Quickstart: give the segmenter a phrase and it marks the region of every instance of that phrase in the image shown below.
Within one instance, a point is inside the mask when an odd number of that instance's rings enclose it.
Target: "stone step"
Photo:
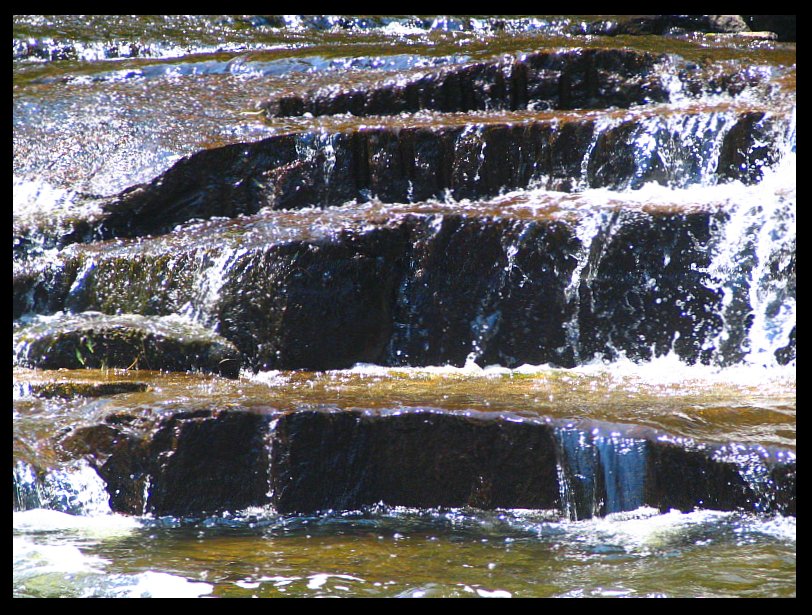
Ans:
[[[352,510],[381,503],[392,506],[555,509],[575,519],[651,506],[664,511],[700,508],[750,511],[766,514],[796,514],[795,455],[791,452],[739,445],[715,445],[683,440],[652,430],[612,424],[575,425],[565,422],[481,412],[458,413],[434,409],[353,410],[303,409],[282,412],[270,408],[266,411],[200,409],[169,413],[109,415],[103,422],[73,430],[60,444],[69,457],[87,459],[106,483],[112,510],[128,514],[192,516],[270,505],[281,513],[312,513],[328,510]]]
[[[685,361],[724,364],[740,362],[754,307],[747,291],[756,262],[734,255],[739,265],[729,281],[710,269],[728,215],[723,204],[705,207],[612,207],[587,213],[575,207],[561,212],[530,211],[495,202],[473,204],[466,210],[434,204],[396,207],[357,205],[325,210],[263,213],[234,220],[210,222],[158,238],[77,245],[19,271],[14,280],[15,312],[60,310],[163,315],[183,313],[214,329],[239,349],[243,365],[251,369],[340,369],[360,362],[390,365],[463,365],[472,357],[481,365],[551,364],[568,367],[599,357],[644,359],[674,352]],[[774,242],[770,279],[781,302],[795,301],[794,243]],[[794,337],[779,351],[783,364],[795,357]],[[736,298],[732,304],[722,301],[726,291]]]
[[[660,102],[668,100],[668,93],[656,70],[664,56],[624,49],[573,49],[573,50],[539,51],[499,60],[469,63],[428,71],[413,71],[388,82],[363,81],[359,83],[327,88],[305,93],[284,94],[264,103],[261,107],[269,117],[298,116],[308,114],[315,116],[348,113],[356,116],[385,115],[431,110],[443,112],[462,112],[478,109],[555,109],[625,107],[646,102]]]
[[[671,101],[675,98],[674,77],[680,85],[679,94],[697,96],[710,93],[740,94],[746,89],[759,88],[766,92],[766,76],[736,70],[705,72],[700,65],[670,56],[623,48],[577,48],[540,50],[493,60],[470,62],[429,70],[400,71],[396,77],[371,79],[368,75],[344,76],[340,82],[329,82],[322,87],[305,92],[282,92],[259,106],[269,118],[347,114],[355,116],[375,116],[432,111],[454,113],[475,110],[560,109],[602,109]]]
[[[710,185],[735,180],[755,184],[794,142],[794,115],[760,109],[738,109],[725,105],[656,113],[648,108],[601,118],[588,114],[513,117],[507,122],[497,117],[473,123],[469,117],[447,120],[417,120],[411,125],[358,128],[350,131],[293,133],[206,150],[183,159],[153,181],[127,189],[117,196],[89,203],[73,221],[63,219],[58,226],[41,219],[14,219],[14,255],[19,259],[35,251],[82,241],[166,233],[191,220],[252,214],[263,208],[290,209],[334,206],[377,199],[391,203],[418,202],[430,199],[485,199],[509,190],[536,187],[568,192],[590,188],[635,189],[651,182],[667,186]]]

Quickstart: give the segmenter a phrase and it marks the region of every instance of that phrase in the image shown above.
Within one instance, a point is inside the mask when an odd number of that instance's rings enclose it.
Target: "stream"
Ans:
[[[796,47],[794,39],[698,18],[639,22],[617,16],[13,16],[13,597],[796,597]]]

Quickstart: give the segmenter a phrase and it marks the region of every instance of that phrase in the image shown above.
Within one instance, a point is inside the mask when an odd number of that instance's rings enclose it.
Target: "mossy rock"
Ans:
[[[14,333],[15,360],[19,366],[46,369],[116,368],[173,371],[205,371],[232,378],[238,377],[240,366],[239,352],[232,343],[206,328],[174,316],[165,317],[145,316],[129,314],[112,316],[94,312],[86,312],[79,314],[61,314],[39,318],[27,324],[16,325]]]
[[[148,385],[143,382],[124,381],[95,383],[89,382],[57,381],[31,384],[31,393],[37,397],[48,398],[59,398],[68,399],[76,397],[103,397],[125,393],[147,391]]]

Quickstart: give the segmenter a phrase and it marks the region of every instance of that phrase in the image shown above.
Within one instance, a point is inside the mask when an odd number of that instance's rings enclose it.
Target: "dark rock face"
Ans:
[[[739,120],[727,134],[722,146],[717,174],[725,178],[740,179],[747,183],[756,183],[763,178],[763,167],[773,164],[779,157],[775,141],[769,138],[771,119],[766,117],[764,113],[748,113]]]
[[[285,96],[268,102],[263,106],[270,117],[295,116],[309,113],[315,116],[348,113],[359,116],[372,115],[386,115],[425,110],[448,112],[494,109],[556,109],[624,107],[645,102],[667,100],[666,90],[653,74],[654,65],[663,58],[652,54],[623,50],[580,49],[554,52],[538,52],[526,54],[519,58],[502,62],[481,62],[458,67],[441,69],[394,85],[368,86],[361,89],[322,94],[318,92]]]
[[[580,360],[600,355],[613,360],[619,350],[631,358],[647,360],[668,353],[672,348],[684,361],[708,363],[717,348],[703,348],[703,341],[713,339],[723,326],[719,312],[722,296],[711,288],[708,275],[701,272],[710,260],[709,242],[714,218],[708,214],[647,216],[631,212],[616,212],[602,231],[603,236],[594,240],[579,284],[578,319]]]
[[[338,412],[302,411],[280,418],[274,436],[272,481],[275,507],[281,512],[353,509],[382,501],[389,504],[419,507],[450,506],[552,508],[558,504],[554,443],[550,427],[497,421],[479,418],[426,412],[399,414],[387,417],[365,416],[363,412]]]
[[[178,414],[162,422],[151,443],[152,477],[154,484],[147,502],[147,510],[175,515],[185,515],[226,510],[239,510],[252,505],[260,505],[267,501],[268,470],[265,434],[267,427],[267,417],[250,413],[236,412],[209,413],[201,411]]]
[[[298,369],[322,370],[348,367],[357,362],[374,362],[380,359],[392,326],[392,307],[405,251],[406,227],[379,230],[363,234],[345,233],[335,241],[295,242],[249,252],[235,262],[228,273],[228,280],[220,292],[222,299],[218,308],[219,332],[234,342],[254,369],[286,369],[294,365]]]
[[[652,434],[597,446],[593,435],[598,426],[586,432],[565,428],[577,437],[565,445],[561,428],[550,422],[513,419],[487,413],[466,415],[430,409],[405,411],[301,410],[285,413],[203,409],[172,413],[160,419],[146,420],[124,415],[109,415],[105,423],[77,429],[61,441],[67,455],[87,458],[107,484],[112,510],[122,513],[191,516],[270,504],[281,513],[312,513],[328,510],[351,510],[381,502],[393,506],[557,509],[578,519],[650,505],[663,510],[704,508],[795,514],[795,457],[738,447],[733,456],[723,448],[691,444],[677,444]],[[754,454],[760,460],[754,473]]]
[[[328,412],[315,410],[292,413],[280,418],[274,433],[272,466],[273,502],[280,512],[354,509],[377,503],[422,507],[467,505],[482,508],[562,508],[570,504],[563,500],[577,495],[561,489],[558,467],[573,471],[572,460],[562,453],[556,426],[548,423],[513,422],[491,416],[461,416],[443,412],[421,411],[385,416],[360,412]],[[763,492],[746,477],[747,469],[719,455],[715,447],[678,445],[653,437],[631,441],[641,454],[640,476],[629,477],[634,485],[623,485],[623,456],[628,454],[629,442],[613,451],[610,446],[594,453],[587,445],[579,454],[596,455],[591,483],[591,506],[583,506],[576,519],[649,505],[664,511],[674,508],[686,511],[701,507],[723,510],[753,510],[766,513],[795,514],[795,461],[766,461],[762,472],[774,482]],[[567,477],[569,487],[585,476]],[[619,493],[632,487],[637,493]],[[581,464],[579,472],[591,471]]]
[[[783,514],[795,514],[796,474],[794,461],[771,463],[758,470],[762,475],[756,480],[746,479],[747,470],[742,466],[742,462],[719,456],[718,450],[707,447],[692,448],[663,442],[650,447],[650,459],[646,481],[648,498],[658,502],[660,510],[704,508],[718,510],[751,510],[762,513],[779,512]]]
[[[17,346],[21,348],[17,361],[21,366],[47,369],[113,368],[137,368],[174,371],[201,370],[234,378],[238,376],[240,367],[239,355],[233,344],[200,326],[135,315],[109,316],[98,313],[86,313],[78,315],[66,315],[56,321],[49,319],[19,328],[16,332]]]
[[[728,364],[740,362],[747,350],[743,345],[753,321],[748,291],[756,260],[744,253],[731,271],[730,302],[723,307],[721,284],[708,270],[724,214],[716,211],[605,211],[597,221],[597,229],[585,245],[575,223],[562,220],[528,220],[505,216],[417,214],[383,216],[363,225],[349,224],[312,239],[306,227],[281,239],[262,239],[260,221],[267,225],[264,214],[246,223],[226,225],[222,237],[210,227],[211,248],[192,247],[185,253],[159,239],[141,242],[138,255],[73,252],[80,261],[93,254],[94,267],[83,271],[61,309],[169,313],[189,305],[239,352],[241,364],[252,369],[340,369],[359,362],[392,365],[464,365],[470,358],[482,365],[553,364],[567,368],[599,356],[612,360],[621,353],[637,361],[674,352],[687,363]],[[143,333],[127,346],[103,350],[125,368],[140,356],[139,366],[157,365],[167,369],[200,369],[234,375],[238,367],[220,337],[210,350],[166,346],[162,358],[141,349]],[[26,360],[37,365],[80,366],[75,352],[97,363],[100,355],[76,346],[88,333],[81,327],[65,338],[60,353],[35,348]],[[787,297],[794,293],[792,253],[776,255],[771,282]],[[210,278],[221,278],[209,297],[194,293]],[[209,273],[216,259],[227,262],[222,271]],[[786,361],[795,348],[793,342],[779,354]],[[724,325],[728,334],[717,342]]]
[[[500,219],[468,219],[456,216],[423,220],[415,229],[408,272],[400,287],[386,362],[397,365],[428,365],[448,363],[461,366],[473,352],[481,364],[498,363],[513,366],[526,362],[568,364],[573,356],[562,348],[566,346],[565,329],[568,308],[565,288],[571,277],[578,245],[571,228],[564,224],[523,222]]]
[[[157,422],[141,421],[129,416],[108,416],[107,423],[77,429],[62,440],[62,447],[71,454],[85,456],[107,484],[111,510],[125,514],[192,515],[238,510],[267,503],[268,471],[266,444],[267,417],[243,411],[220,412],[208,410],[177,412]]]
[[[280,174],[296,157],[296,145],[294,136],[283,136],[251,144],[237,144],[199,152],[178,162],[165,173],[148,184],[127,189],[115,199],[102,205],[106,214],[98,232],[101,237],[129,237],[168,232],[178,224],[192,219],[253,213],[266,204],[265,186],[260,180],[273,170]]]

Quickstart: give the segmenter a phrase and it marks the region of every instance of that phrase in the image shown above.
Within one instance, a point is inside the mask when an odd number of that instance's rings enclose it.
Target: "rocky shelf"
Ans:
[[[727,367],[745,362],[756,327],[773,335],[767,359],[779,367],[795,362],[796,247],[793,194],[778,194],[775,217],[765,221],[757,190],[767,174],[795,151],[794,73],[622,48],[574,48],[539,49],[370,75],[312,77],[315,87],[276,91],[251,112],[265,123],[261,138],[228,137],[180,158],[157,175],[105,196],[80,194],[68,213],[15,216],[13,230],[14,365],[45,370],[88,368],[203,372],[231,378],[267,370],[342,370],[361,363],[387,366],[541,365],[568,369],[598,360],[646,361],[672,354],[684,363]],[[795,515],[795,451],[721,442],[701,442],[638,426],[433,406],[332,407],[328,404],[276,405],[270,389],[266,407],[179,401],[183,408],[147,404],[126,412],[105,411],[43,439],[62,463],[87,462],[104,481],[113,512],[193,517],[265,505],[287,514],[389,506],[553,509],[576,520],[650,505],[658,510],[708,508]],[[724,16],[643,16],[582,26],[583,34],[626,36],[693,31],[727,33],[747,31],[746,19]],[[37,463],[36,444],[15,440],[15,500],[21,508],[42,505],[49,469]],[[127,382],[98,387],[60,382],[28,388],[34,398],[63,399],[145,393],[147,384]],[[638,199],[635,190],[716,188],[692,200]],[[77,53],[40,43],[15,44],[15,59]],[[314,124],[305,130],[277,129],[303,117]],[[753,227],[768,229],[750,240]]]
[[[354,510],[379,504],[414,507],[528,508],[554,510],[575,520],[648,506],[664,511],[703,508],[794,515],[796,510],[796,469],[794,453],[754,446],[697,443],[649,429],[605,423],[534,419],[503,413],[472,411],[462,413],[430,408],[358,409],[217,409],[201,407],[179,411],[110,413],[99,423],[68,430],[57,445],[63,459],[87,461],[105,481],[113,512],[191,517],[269,505],[281,513],[316,513],[331,510]],[[39,471],[40,481],[15,481],[16,499],[36,506],[37,494],[47,492],[45,472]],[[30,474],[17,468],[19,478]]]

